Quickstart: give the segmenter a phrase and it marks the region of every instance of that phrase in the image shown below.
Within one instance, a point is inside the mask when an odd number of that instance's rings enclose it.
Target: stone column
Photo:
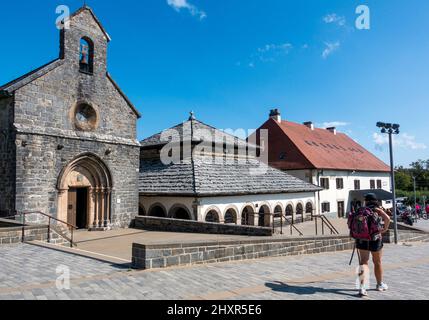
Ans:
[[[100,188],[100,216],[99,227],[102,228],[104,227],[104,223],[106,214],[105,192],[105,188]]]
[[[111,195],[111,190],[110,188],[106,188],[105,191],[105,197],[106,205],[104,227],[106,228],[110,227],[111,221],[111,201],[110,203]]]
[[[88,212],[89,220],[89,222],[90,230],[93,226],[94,228],[95,218],[95,214],[94,216],[95,208],[95,201],[94,188],[90,187],[89,189],[88,187],[89,197]]]
[[[93,225],[93,229],[97,229],[98,228],[98,224],[99,218],[98,220],[99,205],[98,196],[99,192],[98,188],[92,188],[92,194],[94,206],[94,212],[93,210],[94,218]]]

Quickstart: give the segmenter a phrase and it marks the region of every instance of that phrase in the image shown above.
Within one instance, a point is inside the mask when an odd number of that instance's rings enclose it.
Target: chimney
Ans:
[[[314,130],[314,126],[313,122],[309,121],[307,122],[302,123],[309,128],[309,129]]]
[[[336,127],[329,127],[331,128],[327,128],[327,130],[334,134],[335,136],[337,133]]]
[[[281,114],[279,110],[280,109],[274,109],[270,111],[270,118],[280,123],[281,123],[282,119],[281,118]]]

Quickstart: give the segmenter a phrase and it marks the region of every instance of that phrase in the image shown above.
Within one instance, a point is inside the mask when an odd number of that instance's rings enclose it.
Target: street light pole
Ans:
[[[414,198],[414,209],[417,214],[416,210],[417,206],[416,186],[416,178],[417,177],[413,176],[413,182]]]
[[[392,213],[393,211],[394,227],[394,240],[395,244],[398,244],[398,226],[396,197],[395,178],[394,166],[393,147],[393,134],[399,134],[399,130],[400,126],[399,124],[393,124],[389,123],[378,122],[377,127],[381,129],[381,133],[389,135],[389,146],[390,156],[391,178],[391,186],[392,194],[393,208]]]
[[[393,200],[393,206],[394,226],[394,238],[395,244],[398,244],[398,236],[397,215],[396,195],[395,178],[394,166],[393,149],[393,143],[392,132],[389,131],[389,141],[390,155],[391,175],[391,180]]]

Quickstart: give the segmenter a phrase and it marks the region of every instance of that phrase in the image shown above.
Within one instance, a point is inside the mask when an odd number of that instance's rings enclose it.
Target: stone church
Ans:
[[[140,114],[107,72],[107,50],[110,37],[90,8],[84,6],[69,18],[70,27],[60,30],[60,57],[55,60],[5,85],[0,87],[0,216],[7,217],[20,212],[41,211],[84,229],[101,230],[117,227],[126,227],[138,212],[139,144],[136,138],[136,124]]]

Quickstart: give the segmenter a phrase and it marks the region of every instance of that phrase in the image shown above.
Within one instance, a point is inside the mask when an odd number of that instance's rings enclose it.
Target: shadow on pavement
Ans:
[[[266,287],[270,288],[274,291],[278,292],[291,293],[299,295],[311,295],[321,293],[327,293],[341,295],[351,297],[359,297],[358,293],[356,289],[327,289],[318,287],[308,286],[295,286],[289,285],[285,283],[277,281],[278,282],[266,283]]]

